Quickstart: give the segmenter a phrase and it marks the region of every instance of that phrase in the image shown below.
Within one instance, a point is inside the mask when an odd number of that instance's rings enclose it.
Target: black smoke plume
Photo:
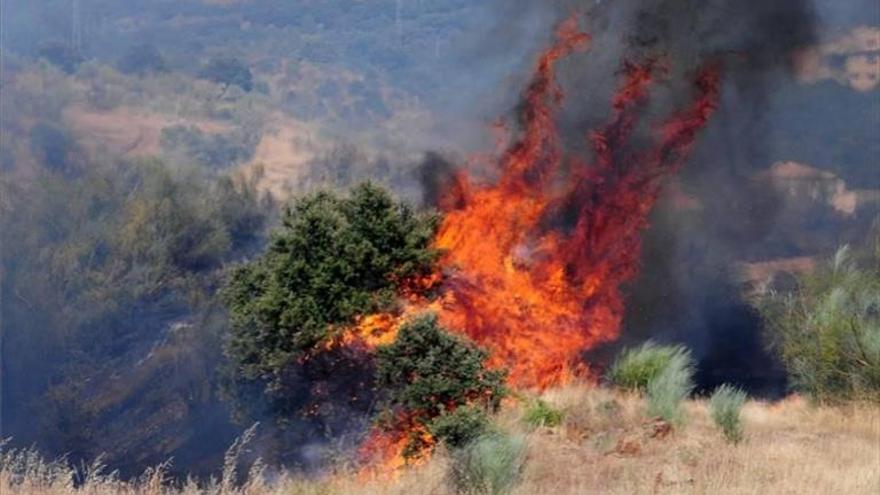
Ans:
[[[687,343],[699,359],[698,388],[707,391],[726,381],[739,385],[756,395],[777,396],[785,391],[784,371],[762,343],[762,320],[746,297],[737,269],[741,262],[814,254],[805,245],[817,250],[820,245],[790,241],[779,217],[784,201],[769,183],[756,179],[758,173],[795,150],[784,143],[792,141],[792,130],[780,124],[773,104],[779,92],[800,87],[794,76],[794,61],[798,51],[820,42],[821,14],[836,10],[826,2],[819,9],[809,0],[770,2],[759,0],[683,0],[506,2],[498,8],[500,23],[491,30],[481,54],[485,56],[532,32],[535,23],[555,24],[575,11],[592,37],[590,53],[569,58],[561,69],[566,98],[559,124],[566,147],[587,153],[586,132],[599,127],[609,114],[607,104],[623,62],[653,60],[668,66],[668,77],[656,87],[649,113],[664,114],[681,104],[690,94],[685,82],[704,63],[718,63],[723,73],[723,91],[718,111],[701,136],[692,157],[652,216],[652,227],[645,233],[642,266],[639,278],[630,285],[623,335],[616,343],[587,353],[585,360],[602,367],[624,346],[649,339]],[[437,189],[451,176],[447,162],[429,153],[422,168],[426,202],[437,198]],[[830,222],[821,230],[825,238],[841,239]],[[681,196],[692,199],[690,208],[681,208]],[[864,4],[861,13],[871,10]]]

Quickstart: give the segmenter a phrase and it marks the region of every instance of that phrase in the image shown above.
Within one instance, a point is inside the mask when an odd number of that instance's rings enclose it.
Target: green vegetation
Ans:
[[[250,70],[241,60],[231,57],[216,57],[211,59],[199,74],[199,77],[212,81],[223,86],[224,90],[230,86],[235,85],[247,92],[253,90],[253,76]]]
[[[454,452],[450,472],[450,477],[454,487],[460,494],[498,495],[509,492],[519,481],[525,464],[526,444],[523,437],[497,433],[493,433],[479,438],[464,447]]]
[[[641,392],[647,396],[649,414],[675,424],[681,424],[684,418],[681,404],[692,392],[694,388],[693,376],[695,364],[689,350],[681,345],[661,346],[649,341],[637,347],[625,349],[616,359],[608,371],[606,377],[610,383],[622,389]]]
[[[354,321],[354,317],[391,309],[400,285],[412,278],[429,273],[438,254],[429,246],[436,224],[436,215],[415,213],[407,204],[394,201],[386,191],[368,182],[353,189],[350,195],[344,197],[328,192],[321,192],[298,199],[283,215],[282,227],[274,233],[267,250],[262,256],[235,268],[224,291],[233,328],[227,350],[241,373],[250,378],[261,378],[279,386],[285,369],[320,346]]]
[[[123,73],[132,74],[143,76],[149,74],[168,72],[167,62],[156,46],[151,44],[138,44],[130,49],[120,60],[117,65],[118,69]]]
[[[449,447],[456,448],[465,445],[491,430],[490,420],[484,407],[469,405],[464,405],[451,410],[445,410],[428,423],[428,430],[432,436]],[[419,449],[420,445],[415,444],[411,448]]]
[[[34,443],[53,451],[70,453],[72,462],[106,453],[108,462],[120,462],[120,456],[136,456],[154,463],[168,458],[159,437],[174,438],[180,455],[195,444],[223,442],[230,429],[224,418],[208,418],[199,424],[187,421],[187,415],[217,405],[215,367],[221,356],[220,340],[227,326],[221,308],[213,294],[224,265],[260,243],[271,204],[260,199],[253,182],[233,177],[215,177],[195,168],[172,168],[159,161],[82,162],[82,155],[66,152],[66,169],[34,168],[29,176],[13,175],[0,178],[0,230],[3,234],[2,260],[4,393],[4,428],[17,432],[16,442]]]
[[[68,74],[74,73],[83,60],[83,56],[72,47],[66,43],[54,40],[43,43],[38,52],[40,57]]]
[[[690,361],[689,352],[684,346],[661,346],[649,341],[637,347],[625,349],[616,359],[609,369],[606,376],[609,382],[618,387],[630,390],[646,392],[650,382],[660,376],[662,372],[671,366],[675,366],[686,361]]]
[[[65,129],[47,122],[39,122],[30,129],[29,136],[30,150],[32,154],[43,166],[52,170],[66,174],[73,174],[75,165],[74,156],[77,150],[74,141]]]
[[[531,402],[525,411],[523,419],[527,424],[533,427],[555,427],[561,425],[564,418],[564,415],[562,411],[553,407],[543,400],[538,399]]]
[[[377,386],[387,394],[383,406],[392,413],[393,418],[405,417],[406,426],[429,431],[440,441],[452,447],[461,446],[485,431],[488,423],[485,413],[497,409],[506,392],[504,385],[505,372],[485,369],[486,352],[462,338],[450,334],[439,325],[435,315],[429,314],[415,318],[401,327],[395,341],[387,346],[380,347],[377,352]],[[419,435],[411,439],[404,454],[411,457],[419,456],[428,446]],[[400,426],[396,420],[384,421],[386,427],[395,428]]]
[[[656,416],[679,426],[684,420],[684,412],[681,406],[682,402],[689,397],[694,388],[693,378],[694,370],[694,363],[689,351],[678,347],[664,368],[647,383],[648,414]]]
[[[820,402],[830,402],[855,399],[880,400],[880,263],[880,255],[875,254],[860,264],[847,247],[840,248],[831,261],[812,274],[800,276],[795,293],[787,294],[770,293],[760,306],[767,325],[767,337],[770,343],[779,353],[788,371],[792,386]]]
[[[162,129],[160,137],[160,144],[164,152],[171,154],[179,153],[186,159],[190,159],[207,167],[219,169],[226,168],[243,163],[253,156],[259,137],[258,135],[244,131],[235,131],[228,133],[205,133],[195,126],[174,125]]]
[[[709,408],[710,414],[714,422],[722,431],[726,439],[732,443],[739,443],[743,438],[743,428],[740,415],[742,407],[747,398],[747,394],[742,390],[727,384],[724,384],[716,389],[712,395],[709,402]]]

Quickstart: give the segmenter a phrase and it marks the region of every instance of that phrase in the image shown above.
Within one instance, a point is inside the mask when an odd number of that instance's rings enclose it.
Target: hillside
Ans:
[[[873,1],[655,0],[448,0],[0,0],[0,451],[0,493],[69,493],[74,487],[109,493],[474,493],[449,477],[484,441],[526,445],[524,469],[509,488],[515,493],[867,493],[880,482],[880,139],[880,13]],[[648,413],[651,401],[624,391],[667,386],[682,374],[662,373],[631,387],[608,378],[619,357],[641,345],[670,360],[687,355],[672,414]],[[750,397],[744,411],[745,443],[727,444],[706,404],[717,390]],[[535,413],[561,425],[527,426]],[[689,419],[677,425],[678,401],[685,401]],[[497,461],[498,445],[477,458]]]

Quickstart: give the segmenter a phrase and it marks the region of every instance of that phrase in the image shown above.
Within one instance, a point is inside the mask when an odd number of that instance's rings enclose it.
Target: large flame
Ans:
[[[348,335],[373,344],[391,342],[401,321],[414,312],[427,309],[436,311],[445,327],[465,334],[490,351],[489,366],[508,367],[511,386],[540,389],[559,384],[585,371],[580,357],[586,349],[618,337],[624,308],[622,286],[637,274],[640,255],[640,233],[657,198],[663,179],[679,168],[717,104],[719,76],[714,67],[706,67],[696,76],[694,102],[655,128],[652,145],[635,147],[629,143],[638,123],[639,112],[647,103],[650,86],[663,67],[653,61],[624,64],[622,81],[611,102],[612,114],[606,126],[585,136],[593,152],[592,164],[582,157],[565,155],[554,122],[564,96],[555,79],[555,66],[562,57],[587,46],[589,39],[572,17],[558,28],[556,42],[541,55],[524,99],[521,133],[496,161],[501,178],[492,185],[478,185],[463,171],[459,171],[439,203],[445,214],[434,244],[443,251],[441,272],[421,285],[439,287],[439,297],[430,300],[410,294],[403,314],[367,316]],[[397,446],[384,451],[381,464],[391,470],[404,463],[400,451],[405,430],[395,433],[375,431],[365,445],[367,453],[377,451],[376,446]]]
[[[626,145],[636,125],[637,111],[644,106],[657,66],[650,62],[639,65],[625,64],[623,82],[613,98],[610,123],[588,136],[596,157],[590,166],[582,158],[565,156],[560,145],[554,118],[564,97],[554,78],[554,66],[561,57],[586,45],[589,36],[579,31],[573,19],[559,27],[557,43],[540,56],[533,81],[526,92],[522,135],[500,158],[501,179],[493,186],[476,186],[461,172],[444,203],[448,209],[435,244],[446,252],[442,263],[447,269],[440,309],[441,321],[452,329],[461,331],[491,351],[490,364],[509,367],[511,385],[542,388],[562,382],[580,371],[579,354],[597,344],[617,337],[623,313],[621,286],[637,273],[640,250],[640,233],[655,202],[662,179],[681,165],[697,134],[716,106],[718,76],[714,69],[704,69],[696,78],[697,98],[689,107],[666,121],[657,130],[656,142],[647,150],[631,151]],[[557,184],[563,163],[572,171],[565,187]]]

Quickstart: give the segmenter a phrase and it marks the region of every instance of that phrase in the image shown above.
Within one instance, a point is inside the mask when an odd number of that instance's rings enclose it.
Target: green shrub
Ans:
[[[771,346],[776,349],[787,369],[792,387],[819,402],[832,402],[854,399],[880,400],[880,267],[880,252],[860,266],[847,247],[842,247],[827,266],[819,267],[815,273],[799,276],[796,290],[789,294],[769,293],[759,306],[766,323],[766,336]]]
[[[470,406],[456,408],[453,412],[444,412],[431,421],[428,426],[429,431],[435,439],[453,448],[462,447],[489,431],[490,423],[486,411],[482,408]]]
[[[558,426],[562,423],[563,417],[563,412],[551,406],[544,401],[538,399],[531,403],[526,410],[523,418],[526,423],[533,427],[553,427]]]
[[[464,494],[497,495],[509,492],[519,481],[525,463],[526,445],[522,437],[499,434],[491,434],[479,438],[461,449],[453,451],[450,478],[456,491]]]
[[[253,87],[253,76],[250,68],[237,58],[231,57],[213,57],[199,73],[199,77],[223,85],[225,90],[231,85],[236,85],[246,92],[250,92]]]
[[[206,133],[197,126],[174,125],[162,128],[159,141],[162,151],[171,157],[178,156],[184,161],[193,161],[208,168],[223,169],[245,162],[250,159],[253,155],[259,140],[259,134],[246,131],[234,131],[226,133]]]
[[[629,390],[646,391],[650,382],[657,377],[674,361],[690,360],[689,354],[686,348],[682,346],[661,346],[649,341],[637,347],[625,349],[618,357],[609,369],[607,379],[615,386]]]
[[[123,73],[143,76],[152,73],[163,73],[168,71],[168,66],[166,61],[162,54],[155,45],[147,43],[137,45],[130,48],[117,64],[118,69]]]
[[[733,443],[739,443],[743,437],[743,429],[740,415],[741,409],[748,395],[742,390],[732,386],[725,384],[717,388],[712,395],[709,402],[709,408],[711,416],[716,425],[721,429],[727,440]]]
[[[407,204],[395,201],[388,192],[377,186],[366,183],[354,188],[348,197],[322,191],[295,201],[282,218],[283,227],[275,232],[266,252],[259,257],[235,268],[222,294],[229,309],[232,330],[226,349],[241,374],[248,378],[268,378],[275,390],[284,385],[279,379],[289,374],[290,367],[331,339],[359,316],[389,309],[394,302],[401,283],[432,270],[437,253],[430,245],[437,222],[436,215],[415,213]]]
[[[653,377],[647,384],[648,413],[652,416],[656,416],[674,424],[681,424],[684,419],[684,413],[680,404],[690,395],[694,387],[693,381],[694,365],[690,352],[683,348],[679,347],[670,360],[657,376]]]
[[[507,391],[504,385],[506,372],[488,369],[483,365],[488,353],[468,340],[451,334],[440,326],[435,314],[425,314],[402,325],[393,344],[378,348],[376,358],[377,389],[386,394],[383,409],[395,412],[387,418],[406,418],[407,424],[395,424],[398,420],[386,421],[384,426],[391,428],[405,427],[411,430],[427,430],[451,447],[459,446],[483,431],[488,421],[485,417],[485,412],[496,410]],[[429,446],[424,444],[419,435],[412,438],[403,453],[408,457],[419,457]]]

